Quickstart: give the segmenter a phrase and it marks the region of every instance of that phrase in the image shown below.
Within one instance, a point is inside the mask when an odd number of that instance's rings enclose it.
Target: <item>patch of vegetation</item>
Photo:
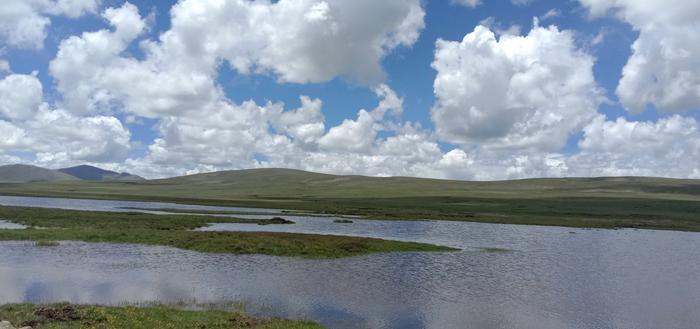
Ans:
[[[112,229],[128,230],[133,229],[172,230],[191,230],[205,226],[212,222],[223,223],[245,223],[252,224],[269,223],[268,219],[244,219],[240,218],[169,214],[165,215],[156,215],[139,212],[104,212],[22,207],[10,207],[0,206],[0,217],[8,221],[30,227],[55,228],[79,228]]]
[[[337,258],[385,252],[420,251],[450,251],[454,249],[434,245],[366,238],[322,235],[258,232],[200,232],[191,230],[204,226],[213,221],[227,221],[234,222],[238,219],[201,216],[178,215],[156,215],[137,213],[118,213],[79,211],[55,209],[8,207],[0,206],[0,218],[4,218],[23,225],[42,227],[42,229],[0,230],[0,240],[9,241],[74,241],[155,245],[167,246],[202,252],[238,254],[261,254],[279,256],[314,258]]]
[[[244,328],[253,329],[321,329],[320,325],[307,321],[295,321],[279,319],[261,319],[252,317],[237,311],[221,310],[212,310],[198,311],[181,309],[165,306],[135,307],[131,306],[123,307],[114,307],[64,304],[44,305],[20,304],[0,305],[0,319],[9,321],[16,327],[30,326],[35,329],[81,329],[85,328],[106,329],[119,328],[142,329],[163,328],[202,329],[200,328],[215,329],[219,328],[234,329]]]
[[[279,217],[273,217],[272,219],[264,221],[258,223],[258,225],[271,225],[276,224],[278,225],[295,224],[295,222]]]
[[[500,248],[481,248],[481,251],[487,253],[500,253],[509,252],[512,250]]]

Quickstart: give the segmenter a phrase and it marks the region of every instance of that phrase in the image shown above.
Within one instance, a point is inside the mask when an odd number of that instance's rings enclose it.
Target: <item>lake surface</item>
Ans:
[[[251,312],[258,315],[313,319],[330,328],[616,328],[654,329],[697,328],[700,318],[700,233],[633,230],[586,230],[566,228],[430,221],[376,221],[356,220],[351,224],[332,224],[332,218],[285,216],[296,221],[294,225],[265,226],[216,224],[208,230],[288,231],[356,235],[435,243],[462,248],[462,252],[442,253],[405,253],[383,254],[335,260],[308,260],[254,255],[248,256],[206,254],[163,247],[62,242],[58,247],[39,248],[28,242],[0,242],[0,303],[19,302],[58,302],[117,304],[148,302],[222,303],[243,300]],[[96,203],[95,209],[104,207],[104,201],[84,201],[80,204]],[[509,252],[485,252],[480,248],[502,248]]]
[[[25,229],[26,227],[26,226],[5,221],[4,220],[0,220],[0,229]]]
[[[277,213],[281,211],[277,209],[250,208],[238,207],[225,207],[213,206],[193,205],[159,202],[121,201],[113,200],[99,200],[77,199],[58,198],[36,197],[28,197],[0,196],[0,205],[24,207],[54,208],[76,210],[103,211],[128,212],[136,211],[128,208],[161,209],[165,208],[170,209],[197,210],[230,211],[267,213]]]

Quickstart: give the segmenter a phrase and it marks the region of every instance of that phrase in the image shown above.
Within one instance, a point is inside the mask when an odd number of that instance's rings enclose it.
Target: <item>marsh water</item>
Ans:
[[[199,253],[164,247],[63,242],[57,247],[39,248],[28,242],[0,242],[0,303],[69,301],[79,303],[124,304],[152,302],[196,304],[242,302],[253,314],[315,320],[330,328],[619,328],[651,329],[698,328],[700,316],[700,233],[635,230],[597,230],[435,221],[371,221],[354,219],[352,224],[335,224],[332,218],[289,216],[297,224],[264,226],[241,224],[216,224],[205,229],[212,230],[280,231],[353,235],[426,242],[457,247],[464,251],[445,253],[404,253],[382,254],[333,260],[311,260],[251,255],[242,256]],[[132,202],[79,200],[24,198],[0,198],[0,204],[70,208],[105,210],[133,207]],[[140,208],[174,208],[171,204],[160,203]]]

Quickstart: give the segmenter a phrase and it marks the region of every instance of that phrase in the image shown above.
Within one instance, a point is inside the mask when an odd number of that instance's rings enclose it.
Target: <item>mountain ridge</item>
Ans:
[[[125,173],[119,173],[87,165],[83,165],[67,168],[58,169],[54,170],[36,166],[23,164],[12,164],[8,165],[0,166],[0,183],[21,183],[44,182],[83,181],[107,182],[112,181],[146,181],[142,177]]]
[[[14,164],[10,165],[0,166],[0,182],[5,183],[18,183],[41,182],[72,181],[78,179],[78,178],[61,172],[32,165],[18,164]]]
[[[120,173],[88,165],[81,165],[73,167],[63,168],[56,170],[86,181],[141,181],[145,180],[144,178],[124,172]]]

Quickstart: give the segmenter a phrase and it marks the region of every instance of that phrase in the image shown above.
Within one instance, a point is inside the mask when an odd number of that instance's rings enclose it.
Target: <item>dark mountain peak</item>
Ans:
[[[21,183],[45,181],[61,181],[78,180],[75,177],[64,173],[52,170],[31,165],[19,164],[0,166],[0,182],[7,183]]]
[[[59,171],[83,180],[94,181],[103,181],[126,180],[144,180],[143,178],[138,176],[127,173],[120,173],[103,169],[88,165],[80,165],[74,167],[59,169]]]

